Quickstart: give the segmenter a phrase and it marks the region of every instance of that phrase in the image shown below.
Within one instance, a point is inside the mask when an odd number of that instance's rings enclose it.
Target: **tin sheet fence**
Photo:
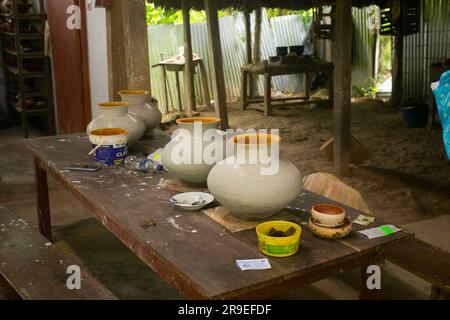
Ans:
[[[421,2],[422,10],[420,33],[406,36],[404,40],[404,52],[403,56],[404,62],[404,86],[403,97],[417,99],[425,102],[431,93],[429,88],[430,84],[430,65],[434,63],[450,57],[450,6],[448,0],[429,0]]]

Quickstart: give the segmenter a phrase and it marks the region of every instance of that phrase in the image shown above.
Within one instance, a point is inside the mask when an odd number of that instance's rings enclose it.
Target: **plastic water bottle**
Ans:
[[[164,167],[160,164],[153,161],[149,159],[145,158],[140,159],[134,156],[130,156],[125,159],[125,160],[124,164],[126,169],[131,170],[138,171],[144,173],[155,173],[164,171]]]

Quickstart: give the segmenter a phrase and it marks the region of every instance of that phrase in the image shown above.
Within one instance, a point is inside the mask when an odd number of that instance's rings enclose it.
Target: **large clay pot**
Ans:
[[[277,135],[245,134],[233,137],[232,142],[236,147],[234,155],[217,164],[211,171],[208,177],[208,189],[222,205],[238,218],[249,220],[258,220],[265,219],[282,210],[295,200],[301,192],[302,182],[300,173],[296,167],[291,163],[278,157],[278,153],[271,153],[272,147],[278,151],[280,139]],[[271,166],[264,160],[264,156],[273,161],[279,160],[278,170],[268,170]]]
[[[216,118],[199,117],[197,118],[188,118],[176,120],[180,129],[175,131],[171,141],[165,147],[162,153],[162,162],[168,171],[181,180],[189,184],[196,185],[205,185],[209,173],[215,164],[226,158],[225,133],[217,129],[220,123],[220,119]],[[198,150],[207,150],[216,146],[223,147],[222,154],[215,154],[215,159],[211,162],[206,160]],[[203,137],[207,129],[209,133],[213,134],[214,140],[206,141]],[[199,131],[194,132],[195,124],[200,125]],[[188,153],[181,152],[179,151],[188,149],[192,151]]]
[[[95,119],[88,125],[87,130],[88,135],[92,131],[97,129],[118,128],[127,130],[129,134],[129,146],[131,146],[137,142],[145,133],[145,126],[143,122],[128,113],[128,104],[125,102],[108,102],[106,103],[102,103],[98,105],[101,113],[100,116]]]
[[[147,91],[143,90],[123,90],[118,93],[123,101],[128,103],[128,112],[138,119],[142,121],[146,128],[146,132],[149,133],[159,126],[162,119],[162,115],[158,108],[156,100],[152,99],[149,102],[149,96]]]

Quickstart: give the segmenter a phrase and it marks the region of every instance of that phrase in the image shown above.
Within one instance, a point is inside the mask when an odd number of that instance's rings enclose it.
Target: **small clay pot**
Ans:
[[[312,218],[317,224],[328,227],[333,227],[337,226],[342,225],[345,220],[346,215],[344,209],[340,207],[334,205],[326,204],[317,204],[312,207],[311,214]]]

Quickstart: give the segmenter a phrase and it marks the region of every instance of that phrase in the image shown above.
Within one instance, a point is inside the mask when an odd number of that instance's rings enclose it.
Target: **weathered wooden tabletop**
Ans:
[[[80,200],[85,207],[93,213],[102,224],[157,273],[187,298],[211,299],[267,297],[296,285],[310,283],[355,268],[378,262],[385,246],[392,242],[410,236],[404,231],[386,237],[370,240],[356,231],[364,228],[354,224],[354,230],[350,236],[340,241],[326,240],[314,237],[304,225],[300,253],[288,258],[269,258],[272,269],[263,271],[241,271],[236,265],[237,259],[252,259],[265,257],[258,251],[257,239],[254,229],[235,234],[225,233],[223,228],[201,212],[187,212],[173,206],[169,201],[174,192],[159,188],[160,179],[171,177],[167,172],[155,176],[127,171],[123,168],[101,170],[95,173],[66,171],[67,165],[92,161],[88,154],[91,145],[84,133],[66,136],[50,137],[29,140],[28,144],[34,155],[37,177],[39,216],[42,224],[41,231],[51,237],[48,232],[50,222],[47,216],[49,210],[45,196],[46,190],[46,171],[50,174]],[[306,222],[310,208],[316,203],[335,203],[330,200],[305,191],[291,206],[292,219],[302,225]],[[143,140],[130,152],[137,155],[153,151],[169,142],[169,137],[161,132],[157,132]],[[344,205],[351,218],[357,217],[361,213]],[[153,227],[143,228],[142,223],[146,221],[156,222]],[[377,219],[371,227],[386,224]]]
[[[258,74],[263,74],[280,75],[293,74],[313,72],[329,72],[333,71],[334,67],[333,63],[332,63],[317,59],[308,59],[306,58],[294,64],[270,63],[266,64],[261,62],[249,64],[244,64],[241,69],[246,72]]]

